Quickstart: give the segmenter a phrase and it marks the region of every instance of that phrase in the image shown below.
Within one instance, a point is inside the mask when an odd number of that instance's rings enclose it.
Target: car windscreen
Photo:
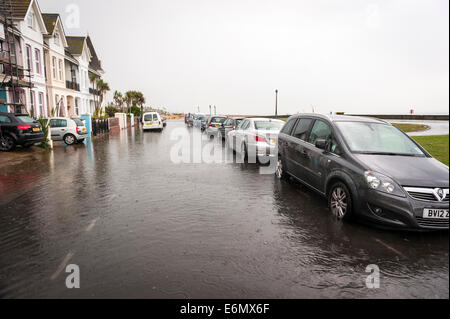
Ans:
[[[403,133],[393,126],[381,123],[355,122],[335,122],[341,132],[351,151],[355,153],[379,155],[396,155],[419,156],[425,156],[421,149]]]
[[[85,125],[83,121],[79,119],[73,119],[73,120],[76,124],[78,127],[84,127]]]
[[[262,130],[277,131],[281,130],[284,125],[284,122],[272,121],[255,121],[255,129],[258,130]]]
[[[223,117],[214,117],[211,119],[211,123],[218,123],[223,124],[227,118]]]
[[[28,116],[24,115],[20,115],[16,117],[18,118],[18,119],[24,123],[35,123],[36,121],[32,118]]]

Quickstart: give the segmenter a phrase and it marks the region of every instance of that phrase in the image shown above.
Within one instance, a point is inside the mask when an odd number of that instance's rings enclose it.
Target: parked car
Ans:
[[[56,117],[49,119],[51,132],[51,137],[53,141],[64,141],[65,144],[70,145],[76,144],[83,143],[88,136],[88,132],[83,121],[81,119],[73,118]]]
[[[225,140],[228,135],[228,133],[236,129],[239,125],[245,118],[229,118],[219,127],[218,134],[218,138],[224,140]]]
[[[228,133],[227,143],[228,147],[240,154],[245,159],[253,157],[260,162],[264,162],[271,157],[273,157],[277,155],[276,149],[278,134],[285,123],[283,121],[274,119],[255,118],[243,119],[237,128]]]
[[[27,148],[37,143],[42,143],[45,139],[41,126],[38,122],[27,115],[6,113],[0,113],[0,151],[7,151],[5,152],[13,151],[17,145]]]
[[[155,130],[162,131],[164,127],[163,122],[159,113],[155,112],[148,112],[150,113],[145,113],[144,112],[142,126],[143,124],[143,131]]]
[[[199,128],[201,128],[202,122],[206,120],[206,115],[202,114],[196,114],[194,117],[194,127]]]
[[[228,118],[224,116],[211,116],[205,126],[205,133],[209,138],[213,138],[218,136],[219,129],[226,120]]]
[[[389,228],[418,229],[432,230],[449,228],[449,168],[435,159],[417,143],[404,133],[386,122],[374,119],[345,116],[296,115],[290,118],[279,135],[279,155],[276,175],[280,178],[291,176],[327,198],[331,212],[339,219],[347,220],[357,216],[367,220]]]
[[[161,118],[163,125],[164,129],[167,125],[167,121],[165,117],[161,117]]]
[[[203,133],[206,129],[207,123],[209,123],[211,118],[212,117],[205,117],[201,122],[201,130]]]

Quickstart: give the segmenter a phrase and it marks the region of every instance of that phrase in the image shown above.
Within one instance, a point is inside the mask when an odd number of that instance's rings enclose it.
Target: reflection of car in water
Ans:
[[[358,216],[383,226],[410,229],[449,229],[449,168],[435,159],[413,140],[396,128],[386,122],[374,119],[343,116],[326,117],[315,114],[307,115],[292,116],[283,128],[279,136],[279,156],[276,176],[280,178],[291,176],[327,197],[331,211],[340,219],[348,219]]]

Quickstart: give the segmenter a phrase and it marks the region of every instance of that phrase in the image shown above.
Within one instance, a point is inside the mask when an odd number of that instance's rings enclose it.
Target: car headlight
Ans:
[[[396,184],[392,179],[382,174],[370,171],[366,171],[365,174],[365,178],[367,182],[370,189],[376,190],[385,193],[395,195],[395,196],[406,197],[406,196],[401,187]]]

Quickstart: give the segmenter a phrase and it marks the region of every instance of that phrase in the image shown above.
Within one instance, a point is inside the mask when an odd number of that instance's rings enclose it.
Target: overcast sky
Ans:
[[[200,106],[201,111],[207,113],[209,104],[216,105],[221,114],[274,114],[275,102],[275,88],[279,90],[279,113],[311,112],[313,106],[316,112],[345,111],[351,113],[407,113],[413,107],[417,113],[448,113],[449,101],[449,0],[385,0],[381,1],[347,0],[104,0],[38,0],[43,12],[57,12],[63,15],[67,35],[90,34],[106,73],[105,77],[113,91],[142,90],[150,106],[167,107],[170,111],[189,112]],[[69,4],[78,4],[80,12],[80,26],[74,29],[73,11]]]

